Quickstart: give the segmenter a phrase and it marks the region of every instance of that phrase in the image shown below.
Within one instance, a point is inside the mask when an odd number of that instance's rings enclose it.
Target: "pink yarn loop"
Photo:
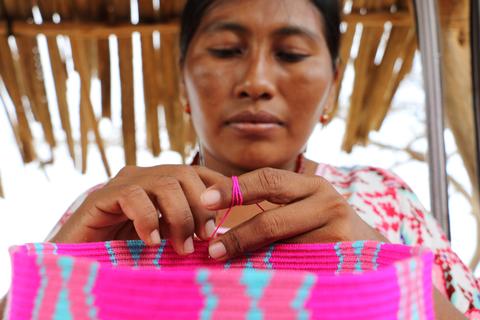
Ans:
[[[243,197],[239,183],[238,177],[236,176],[232,176],[232,196],[231,203],[229,208],[224,215],[214,231],[211,236],[209,240],[213,239],[217,233],[220,227],[222,226],[234,207],[243,205]]]

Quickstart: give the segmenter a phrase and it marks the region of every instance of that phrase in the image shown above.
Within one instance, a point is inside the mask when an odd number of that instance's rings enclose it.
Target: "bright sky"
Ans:
[[[67,156],[65,146],[62,142],[55,152],[55,164],[41,170],[38,163],[23,165],[2,105],[0,105],[0,172],[7,199],[0,200],[0,295],[6,292],[10,284],[11,271],[9,262],[8,247],[17,244],[43,241],[46,235],[67,208],[78,195],[90,187],[107,180],[97,150],[93,144],[90,149],[88,174],[82,176]],[[404,153],[387,151],[374,146],[356,148],[352,154],[344,154],[340,149],[345,124],[343,120],[337,118],[325,129],[317,128],[310,141],[307,156],[313,160],[339,165],[371,165],[386,168],[391,168],[410,185],[419,197],[426,208],[430,208],[428,173],[426,164],[415,162],[405,162],[408,158]],[[393,110],[380,133],[371,134],[373,140],[397,146],[405,146],[415,137],[422,134],[425,129],[422,123],[424,116],[421,68],[417,59],[414,71],[403,84],[395,99]],[[450,202],[452,222],[453,247],[463,260],[467,262],[471,259],[476,236],[473,218],[469,214],[470,207],[460,195],[452,195]],[[120,144],[119,116],[120,112],[119,94],[112,94],[114,118],[113,124],[103,120],[100,126],[109,146],[107,154],[114,174],[123,166],[123,154]],[[162,163],[179,163],[180,159],[176,153],[166,152],[158,159],[153,158],[144,148],[143,127],[143,101],[140,97],[136,102],[138,109],[136,121],[138,126],[137,142],[143,147],[138,156],[140,166],[156,165]],[[73,77],[68,84],[69,90],[68,94],[72,109],[72,120],[78,129],[78,78]],[[468,179],[459,156],[450,158],[448,170],[464,185],[468,185]],[[452,136],[447,131],[446,135],[447,153],[456,150]],[[426,139],[421,139],[413,146],[420,151],[426,150]],[[51,89],[48,97],[52,105],[52,114],[57,114]],[[348,106],[348,90],[342,94],[342,106]],[[38,141],[41,141],[41,129],[37,126],[33,128]],[[94,86],[92,95],[95,102],[98,97],[98,87]],[[353,73],[350,68],[347,73],[347,84],[351,81]],[[134,61],[141,61],[139,50],[134,53]],[[46,78],[47,88],[51,88],[51,78]],[[59,119],[56,115],[53,120],[59,129]],[[48,159],[48,151],[41,149],[43,156]],[[138,80],[141,80],[141,72],[134,72]],[[140,70],[140,62],[136,62],[135,70]],[[57,131],[57,137],[63,137],[63,132]],[[118,90],[119,84],[113,83],[114,90]],[[141,86],[137,86],[134,90],[142,90]],[[11,111],[11,105],[7,103],[7,109]],[[112,51],[116,50],[114,41]],[[113,70],[114,79],[117,71]],[[346,113],[343,109],[340,116]]]

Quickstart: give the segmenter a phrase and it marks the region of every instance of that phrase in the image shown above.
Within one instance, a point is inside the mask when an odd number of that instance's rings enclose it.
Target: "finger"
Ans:
[[[219,183],[225,180],[228,180],[229,178],[217,172],[202,166],[192,166],[192,167],[197,173],[200,178],[203,182],[206,187],[209,187],[217,183]]]
[[[329,220],[333,214],[333,210],[339,210],[332,205],[318,210],[311,210],[318,207],[318,197],[311,197],[299,202],[298,202],[259,214],[247,221],[215,239],[209,246],[209,253],[212,258],[222,260],[228,259],[261,248],[277,241],[291,238],[326,226]]]
[[[265,200],[278,204],[286,204],[309,196],[316,192],[322,183],[321,178],[302,175],[283,170],[269,168],[265,168],[250,172],[238,177],[241,191],[243,196],[244,204],[250,204]],[[232,195],[232,181],[229,179],[223,179],[205,191],[201,197],[203,205],[208,209],[215,210],[226,208],[230,206]]]
[[[122,211],[127,218],[133,221],[133,224],[140,238],[148,245],[155,245],[160,244],[159,224],[157,210],[144,189],[137,185],[127,185],[122,188],[117,201]]]
[[[183,167],[180,177],[180,184],[182,188],[193,215],[196,235],[204,240],[208,240],[215,230],[215,212],[207,209],[201,204],[200,196],[206,188],[206,187],[195,170],[189,167]]]
[[[167,232],[161,234],[167,234],[176,252],[182,255],[189,254],[194,252],[193,241],[193,237],[195,225],[193,215],[183,190],[178,180],[172,177],[157,177],[154,188],[150,191],[155,198],[158,207],[162,215],[160,223],[166,225]],[[163,225],[162,230],[163,232],[164,227]]]

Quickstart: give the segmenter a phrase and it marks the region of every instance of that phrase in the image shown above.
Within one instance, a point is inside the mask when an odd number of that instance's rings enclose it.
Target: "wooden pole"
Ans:
[[[120,73],[121,93],[122,109],[121,113],[122,117],[122,128],[124,148],[125,160],[126,165],[136,165],[136,134],[135,121],[134,98],[133,56],[132,39],[130,34],[118,38],[118,48]],[[115,7],[115,21],[126,23],[130,21],[130,0],[113,0]]]
[[[155,74],[155,73],[159,72],[155,59],[155,51],[153,39],[153,34],[142,34],[141,38],[142,50],[143,83],[144,89],[145,112],[146,122],[146,133],[147,145],[154,156],[159,156],[161,151],[160,142],[160,134],[158,108],[158,94],[159,88]],[[156,17],[152,1],[143,1],[139,3],[139,9],[140,23],[152,23]]]
[[[471,55],[469,42],[470,36],[469,17],[470,19],[469,0],[454,1],[440,0],[440,13],[443,31],[442,35],[443,49],[442,57],[446,75],[444,79],[445,97],[445,111],[447,123],[453,134],[460,154],[472,185],[472,202],[479,201],[479,190],[476,169],[474,126],[471,71]],[[478,204],[473,203],[473,213],[477,222],[477,230],[480,230],[480,213],[478,209]],[[480,261],[480,248],[478,244],[470,267],[478,265]]]

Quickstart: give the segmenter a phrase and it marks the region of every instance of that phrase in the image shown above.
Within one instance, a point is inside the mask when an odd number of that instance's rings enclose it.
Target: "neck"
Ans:
[[[244,168],[233,165],[217,159],[212,155],[204,148],[202,146],[201,153],[203,157],[203,164],[201,159],[198,164],[220,173],[226,176],[239,176],[248,172],[255,170],[255,168]],[[297,163],[298,157],[293,157],[295,158],[289,160],[287,163],[277,166],[271,166],[276,168],[291,171],[296,171],[297,167]]]

